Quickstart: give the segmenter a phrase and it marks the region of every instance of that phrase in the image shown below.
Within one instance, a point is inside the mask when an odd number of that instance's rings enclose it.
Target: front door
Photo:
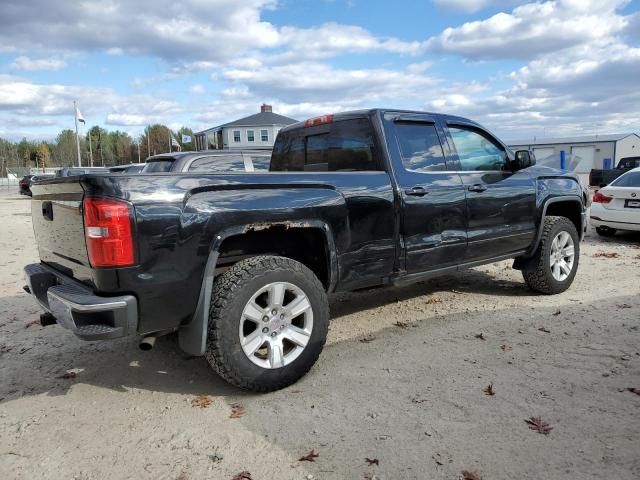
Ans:
[[[526,170],[512,171],[508,155],[502,144],[485,131],[475,126],[450,124],[447,128],[449,134],[448,138],[458,156],[459,172],[465,190],[467,202],[467,234],[468,238],[467,261],[472,261],[492,258],[526,249],[532,244],[535,235],[536,189],[535,179]]]
[[[395,157],[396,173],[402,200],[401,232],[405,251],[405,268],[408,273],[417,273],[456,265],[465,256],[466,242],[466,210],[464,189],[459,174],[447,165],[440,138],[441,132],[433,118],[421,117],[411,118],[400,117],[394,121],[394,138],[390,140],[390,149]]]

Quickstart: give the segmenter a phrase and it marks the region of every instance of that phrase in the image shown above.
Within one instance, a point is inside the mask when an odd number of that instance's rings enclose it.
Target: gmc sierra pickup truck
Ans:
[[[48,180],[33,186],[32,219],[41,262],[25,266],[27,289],[45,310],[42,324],[58,323],[86,341],[138,335],[148,349],[159,335],[177,331],[181,348],[193,355],[204,355],[215,372],[234,385],[261,393],[282,388],[300,379],[318,359],[327,335],[329,320],[328,293],[387,285],[402,285],[509,258],[532,290],[548,295],[568,289],[576,274],[585,222],[586,194],[575,175],[536,165],[527,151],[514,152],[478,123],[459,117],[428,113],[379,109],[322,116],[283,128],[276,139],[269,172],[213,174],[200,172],[137,174],[92,174]]]

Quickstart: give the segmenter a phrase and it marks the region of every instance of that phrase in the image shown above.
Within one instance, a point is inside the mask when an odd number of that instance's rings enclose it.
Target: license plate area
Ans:
[[[626,200],[625,201],[625,208],[635,208],[640,209],[640,200],[632,200],[628,199]]]

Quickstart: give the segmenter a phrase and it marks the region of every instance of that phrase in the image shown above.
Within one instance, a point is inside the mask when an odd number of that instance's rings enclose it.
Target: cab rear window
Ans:
[[[363,118],[338,121],[324,125],[319,128],[302,128],[279,134],[275,144],[270,169],[272,171],[306,171],[329,172],[368,171],[380,170],[377,157],[374,135],[369,121]]]
[[[141,172],[142,173],[157,173],[170,172],[174,161],[172,159],[168,160],[158,160],[148,161],[145,165]]]

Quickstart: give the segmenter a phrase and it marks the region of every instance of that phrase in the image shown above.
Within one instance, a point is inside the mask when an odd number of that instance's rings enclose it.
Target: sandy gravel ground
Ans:
[[[591,232],[585,240],[577,279],[569,292],[551,297],[533,295],[507,261],[403,289],[381,289],[335,296],[330,303],[333,318],[328,345],[311,373],[289,389],[266,395],[253,395],[231,388],[210,371],[204,359],[184,356],[173,337],[163,338],[152,352],[140,352],[135,340],[85,343],[58,327],[29,326],[40,314],[34,302],[22,290],[22,265],[38,260],[30,222],[28,199],[0,190],[0,479],[229,479],[246,470],[252,479],[458,479],[464,469],[483,479],[640,479],[640,396],[627,389],[640,387],[640,236],[625,235],[604,241]],[[538,415],[553,428],[546,436],[530,429],[524,420]],[[193,400],[204,394],[211,403],[204,408],[191,406]],[[318,455],[314,463],[297,460],[313,449]],[[245,414],[229,418],[236,402]],[[495,396],[482,392],[491,383]],[[371,466],[364,459],[379,460]]]

